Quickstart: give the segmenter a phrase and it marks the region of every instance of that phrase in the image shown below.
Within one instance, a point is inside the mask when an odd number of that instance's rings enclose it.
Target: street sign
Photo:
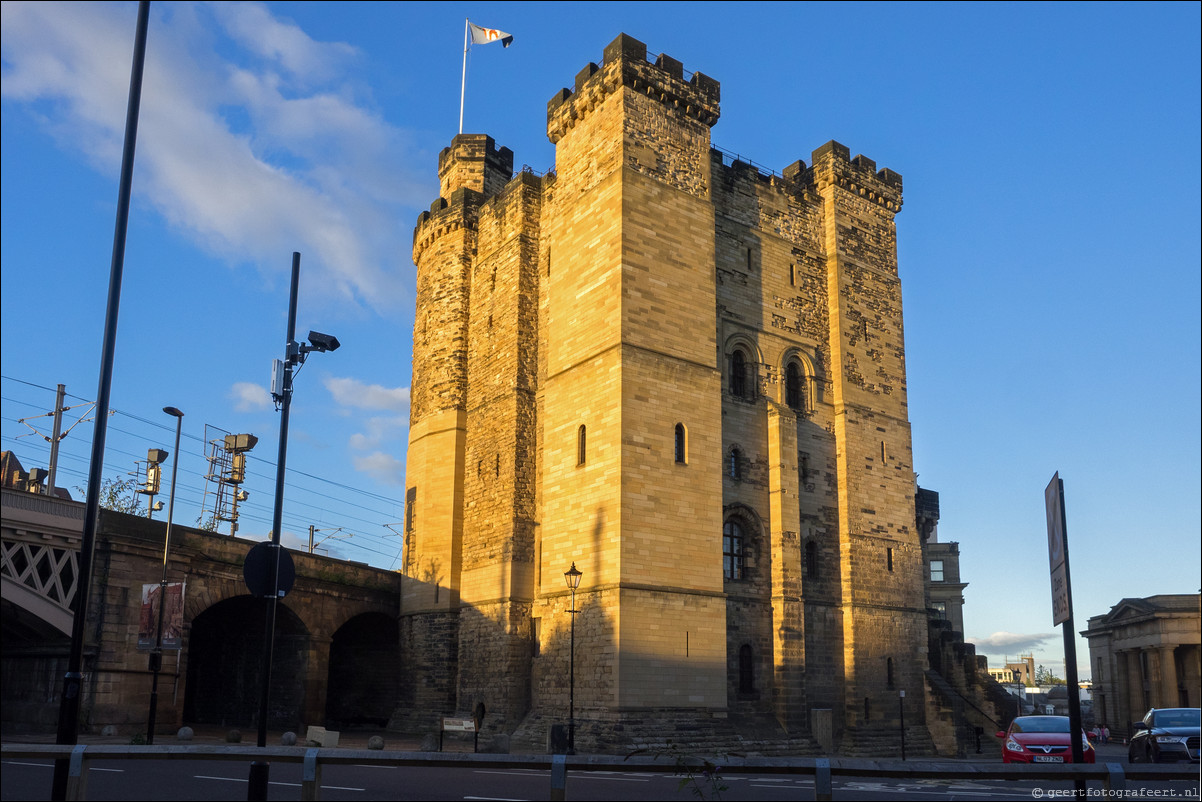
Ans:
[[[248,553],[243,567],[244,579],[248,588],[253,596],[269,598],[278,592],[278,598],[282,598],[292,589],[296,576],[294,563],[290,553],[278,544],[263,542],[252,547]],[[278,581],[272,587],[272,563],[277,560],[278,554]]]
[[[1066,556],[1067,551],[1065,517],[1063,502],[1063,483],[1056,472],[1045,490],[1045,502],[1047,522],[1049,558],[1052,598],[1053,624],[1059,625],[1069,620],[1072,615]]]

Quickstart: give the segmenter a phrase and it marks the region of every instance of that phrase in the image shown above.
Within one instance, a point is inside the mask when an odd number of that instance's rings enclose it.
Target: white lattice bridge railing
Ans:
[[[40,544],[15,540],[4,540],[0,545],[0,576],[3,580],[5,598],[30,609],[45,620],[62,630],[71,617],[71,605],[78,588],[78,551],[59,545]]]
[[[0,575],[33,590],[38,594],[68,610],[77,590],[78,568],[78,551],[61,547],[11,541],[2,543],[2,564],[0,568]]]

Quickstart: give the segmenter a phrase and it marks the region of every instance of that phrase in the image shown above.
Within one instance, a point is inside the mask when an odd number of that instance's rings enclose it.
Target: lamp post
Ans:
[[[901,749],[901,757],[902,761],[906,761],[905,750],[905,734],[904,711],[904,701],[906,693],[904,689],[899,691],[899,705],[900,727]]]
[[[176,418],[177,423],[174,449],[175,459],[173,463],[166,532],[164,545],[161,580],[159,590],[159,607],[157,619],[155,644],[149,658],[149,664],[152,675],[152,682],[146,743],[153,744],[157,709],[157,690],[159,674],[162,666],[162,647],[165,609],[167,605],[167,575],[171,538],[174,499],[179,458],[179,447],[183,413],[175,407],[164,407],[163,412]]]
[[[574,622],[577,611],[575,607],[575,596],[583,573],[577,569],[573,561],[570,569],[564,574],[567,585],[571,592],[571,607],[569,613],[571,617],[570,634],[570,675],[568,747],[567,754],[572,755],[576,754],[574,744],[574,732],[575,728],[574,717]]]

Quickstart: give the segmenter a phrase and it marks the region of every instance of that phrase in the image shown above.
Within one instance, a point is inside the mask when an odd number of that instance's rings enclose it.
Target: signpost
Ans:
[[[1084,759],[1083,731],[1081,716],[1071,589],[1063,483],[1057,472],[1045,489],[1045,494],[1053,616],[1054,625],[1063,625],[1063,636],[1067,690],[1068,694],[1070,740],[1073,763],[1080,764]],[[1076,785],[1077,796],[1085,798],[1085,780],[1077,780]]]

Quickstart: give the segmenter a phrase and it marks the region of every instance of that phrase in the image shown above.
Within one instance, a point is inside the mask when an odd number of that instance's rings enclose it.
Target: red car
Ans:
[[[1069,718],[1064,716],[1040,715],[1015,718],[1007,731],[997,733],[997,737],[1003,739],[1003,763],[1069,763],[1073,762]],[[1080,731],[1084,763],[1095,763],[1095,752],[1085,733]]]

